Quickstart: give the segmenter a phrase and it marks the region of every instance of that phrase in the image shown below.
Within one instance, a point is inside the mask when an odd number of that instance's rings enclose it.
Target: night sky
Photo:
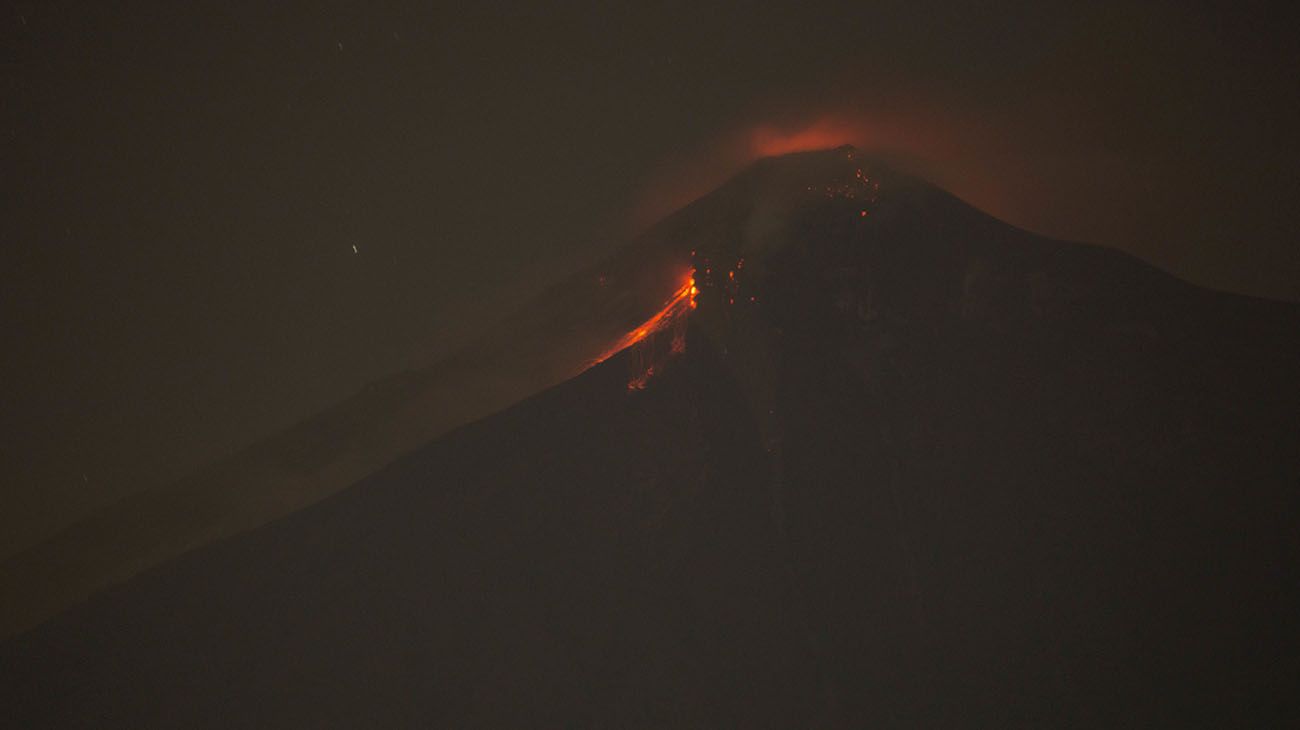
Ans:
[[[1120,2],[1112,5],[879,2],[704,7],[699,2],[563,4],[358,2],[197,2],[10,3],[2,16],[0,324],[3,328],[0,553],[9,553],[106,501],[170,480],[338,401],[379,376],[428,364],[474,331],[762,153],[813,142],[853,142],[886,155],[994,214],[1037,232],[1117,246],[1206,287],[1300,300],[1300,182],[1300,87],[1291,26],[1266,5]]]

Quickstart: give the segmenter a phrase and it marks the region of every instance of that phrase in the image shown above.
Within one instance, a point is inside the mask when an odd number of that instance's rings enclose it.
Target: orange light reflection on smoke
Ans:
[[[835,148],[847,144],[861,144],[865,133],[860,125],[855,125],[833,117],[824,117],[800,128],[791,130],[767,126],[758,127],[750,133],[750,146],[754,157],[776,156],[791,153]]]

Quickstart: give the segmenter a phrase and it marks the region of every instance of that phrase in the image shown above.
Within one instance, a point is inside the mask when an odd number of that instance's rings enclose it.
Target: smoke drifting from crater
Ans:
[[[1045,67],[1010,71],[1004,81],[959,82],[962,75],[978,76],[984,69],[956,72],[952,80],[936,80],[910,70],[880,68],[870,52],[802,91],[754,104],[748,114],[697,148],[670,157],[659,167],[635,205],[634,222],[640,227],[699,195],[757,158],[849,144],[933,183],[997,217],[1040,234],[1120,248],[1203,286],[1284,299],[1300,299],[1300,257],[1294,243],[1300,235],[1300,212],[1288,202],[1300,193],[1300,178],[1281,159],[1300,162],[1300,148],[1281,131],[1291,122],[1300,123],[1300,103],[1283,92],[1294,75],[1274,68],[1259,69],[1251,79],[1242,56],[1223,56],[1223,40],[1177,24],[1136,38],[1074,39],[1077,64],[1056,59]]]

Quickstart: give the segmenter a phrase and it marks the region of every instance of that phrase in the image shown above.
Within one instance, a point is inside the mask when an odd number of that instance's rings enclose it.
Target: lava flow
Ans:
[[[647,383],[669,358],[685,351],[685,338],[686,314],[696,306],[695,296],[698,292],[693,274],[688,274],[686,280],[660,310],[641,325],[627,333],[597,359],[597,363],[602,362],[622,350],[631,348],[629,360],[630,377],[627,387],[631,390],[644,389]]]

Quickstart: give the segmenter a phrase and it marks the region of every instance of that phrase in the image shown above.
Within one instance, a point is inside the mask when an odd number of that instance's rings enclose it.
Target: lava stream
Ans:
[[[670,357],[685,350],[685,334],[686,314],[696,306],[695,296],[698,292],[693,275],[689,276],[660,310],[642,324],[624,335],[594,362],[601,363],[624,349],[633,348],[629,360],[631,372],[628,388],[635,390],[643,389],[648,381]],[[668,346],[665,350],[662,346],[666,338]]]

